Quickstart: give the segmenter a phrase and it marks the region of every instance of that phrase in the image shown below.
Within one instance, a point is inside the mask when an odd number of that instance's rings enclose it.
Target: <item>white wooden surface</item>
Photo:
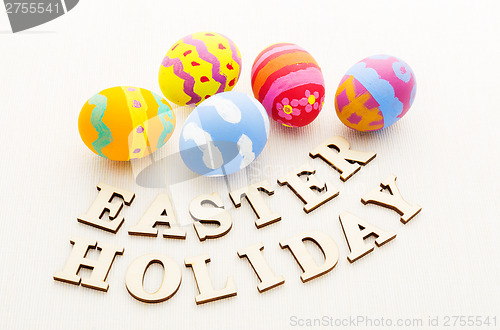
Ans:
[[[0,328],[166,328],[293,328],[290,317],[307,318],[365,316],[373,318],[423,318],[452,315],[495,316],[500,324],[499,208],[498,199],[499,172],[498,93],[499,58],[498,37],[500,30],[498,1],[117,1],[82,0],[68,15],[24,33],[10,34],[6,14],[0,13],[1,178],[0,183]],[[268,200],[272,208],[282,213],[283,221],[257,231],[253,214],[246,201],[238,211],[231,206],[224,179],[201,178],[175,184],[167,188],[147,188],[137,185],[134,171],[128,163],[114,163],[95,156],[81,142],[76,125],[79,110],[88,97],[105,88],[118,85],[135,85],[159,92],[157,73],[162,57],[172,43],[186,34],[209,29],[231,36],[242,52],[244,67],[235,90],[251,93],[249,72],[255,56],[269,44],[282,41],[298,43],[311,52],[323,68],[328,91],[323,111],[314,123],[302,129],[289,129],[272,124],[270,141],[254,166],[227,179],[232,189],[266,178],[276,186],[276,194]],[[416,73],[418,89],[413,109],[398,123],[378,133],[359,134],[343,126],[335,115],[333,100],[339,79],[354,62],[376,53],[394,54],[408,62]],[[125,254],[117,258],[109,274],[110,291],[104,293],[52,280],[53,273],[61,270],[71,250],[70,237],[81,236],[125,246]],[[168,254],[182,266],[182,286],[174,297],[161,304],[144,304],[129,296],[124,284],[126,267],[139,255],[156,252]],[[289,252],[278,247],[279,240],[311,228],[327,232],[337,241],[341,257],[334,271],[304,285],[299,279],[300,269]],[[135,191],[137,200],[123,210],[126,222],[116,236],[77,222],[76,217],[86,211],[97,192],[95,185],[100,181]],[[275,185],[278,176],[308,160],[318,167],[318,176],[335,182],[341,195],[307,216],[302,210],[303,204],[286,188]],[[136,223],[158,192],[171,192],[178,220],[187,226],[187,241],[128,236],[127,228]],[[228,236],[200,243],[190,223],[187,205],[194,196],[219,190],[234,219],[233,227]],[[377,151],[377,158],[344,184],[336,173],[319,159],[308,159],[309,150],[331,135],[344,135],[355,149]],[[348,251],[337,216],[347,210],[379,226],[396,232],[398,238],[351,265],[346,258]],[[208,267],[216,287],[222,287],[228,275],[235,277],[238,297],[196,307],[194,300],[197,291],[191,270],[183,267],[183,258],[207,252],[213,258]],[[404,226],[395,212],[372,205],[362,206],[359,198],[389,173],[397,174],[399,187],[406,200],[422,205],[424,211]],[[256,291],[258,280],[247,261],[237,257],[236,250],[259,241],[265,244],[264,254],[278,274],[285,276],[286,284],[262,295]],[[158,161],[177,151],[178,134],[189,110],[177,109],[178,125],[170,142],[154,156]],[[145,280],[150,290],[159,285],[160,267],[152,267]],[[177,171],[188,173],[186,168],[174,169],[179,163],[172,161],[167,176]]]

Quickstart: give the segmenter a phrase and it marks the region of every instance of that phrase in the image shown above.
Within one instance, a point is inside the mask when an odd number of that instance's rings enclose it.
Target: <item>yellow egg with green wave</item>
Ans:
[[[176,124],[175,115],[169,103],[160,96],[146,89],[128,86],[120,86],[106,89],[92,96],[84,105],[80,113],[78,123],[80,136],[87,147],[98,155],[113,160],[124,161],[145,157],[163,146],[171,136]]]

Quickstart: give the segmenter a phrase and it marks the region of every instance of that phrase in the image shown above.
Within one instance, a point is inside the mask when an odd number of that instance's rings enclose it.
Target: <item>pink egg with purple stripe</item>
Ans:
[[[348,70],[342,79],[336,92],[335,103],[336,112],[340,120],[347,126],[359,131],[374,131],[392,125],[406,114],[414,101],[416,90],[416,82],[414,73],[408,64],[399,58],[388,55],[375,55],[361,60]]]

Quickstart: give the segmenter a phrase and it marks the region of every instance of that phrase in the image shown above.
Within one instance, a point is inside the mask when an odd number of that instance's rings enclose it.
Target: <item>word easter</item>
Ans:
[[[176,293],[181,283],[181,268],[169,256],[160,254],[146,254],[133,261],[126,271],[125,282],[128,292],[136,299],[149,303],[166,301]],[[106,278],[116,256],[123,254],[124,248],[81,238],[72,238],[73,249],[63,269],[53,274],[55,280],[104,291],[109,287]],[[288,248],[303,271],[300,277],[303,283],[330,272],[337,264],[339,257],[338,245],[329,235],[319,231],[309,231],[278,241],[282,249]],[[117,232],[125,219],[119,214],[124,205],[132,205],[135,193],[100,183],[96,187],[100,191],[85,215],[78,217],[78,221],[113,233]],[[215,239],[228,233],[232,226],[231,216],[225,209],[220,195],[216,192],[195,197],[190,203],[189,212],[195,221],[193,225],[199,240]],[[336,197],[340,192],[329,182],[322,182],[315,175],[316,169],[308,163],[277,179],[279,185],[289,187],[304,204],[303,210],[308,213]],[[351,150],[348,142],[343,137],[331,137],[312,150],[309,155],[313,158],[319,157],[339,172],[341,181],[347,180],[377,155],[373,152],[364,152]],[[396,237],[395,233],[383,230],[348,212],[344,212],[338,217],[350,252],[346,259],[352,263],[374,250],[374,247],[363,241],[371,235],[376,237],[375,244],[379,247]],[[177,223],[168,194],[158,195],[136,225],[129,228],[128,235],[158,236],[157,224],[167,226],[162,234],[164,238],[186,239],[186,231]],[[380,182],[380,186],[369,192],[360,199],[363,204],[371,203],[392,209],[401,216],[401,222],[405,224],[421,211],[421,207],[405,202],[396,185],[396,176],[392,175]],[[205,254],[184,259],[185,267],[191,267],[200,293],[195,298],[196,305],[237,295],[236,285],[232,277],[228,277],[226,285],[223,289],[214,289],[206,266],[211,256]],[[275,193],[267,180],[230,192],[230,198],[237,209],[241,204],[241,200],[245,197],[256,214],[255,224],[258,229],[281,220],[281,216],[268,208],[263,197]],[[257,288],[260,293],[284,284],[285,279],[273,271],[262,253],[264,246],[260,241],[237,251],[238,256],[248,260],[260,281]],[[152,263],[158,263],[164,268],[162,284],[156,292],[147,292],[143,285],[144,274]],[[324,261],[319,266],[307,249],[303,241],[310,241],[317,245],[323,253]],[[90,248],[101,250],[98,259],[90,259],[85,256]],[[92,274],[87,278],[81,278],[78,274],[81,267],[90,268]],[[103,219],[105,212],[109,212],[109,219]],[[124,202],[114,201],[119,196]]]

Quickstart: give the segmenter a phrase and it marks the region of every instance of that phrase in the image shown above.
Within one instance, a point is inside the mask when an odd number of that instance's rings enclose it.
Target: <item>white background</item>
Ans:
[[[23,33],[11,34],[6,13],[0,13],[1,178],[0,183],[0,328],[143,328],[153,326],[165,328],[291,328],[290,317],[307,318],[365,316],[372,318],[423,318],[454,315],[495,316],[500,327],[499,247],[500,211],[498,204],[499,165],[498,130],[500,120],[498,96],[499,57],[498,38],[500,30],[498,1],[133,1],[82,1],[65,16]],[[244,67],[235,90],[251,93],[250,72],[252,61],[263,48],[275,42],[295,42],[309,51],[323,68],[327,90],[325,105],[317,120],[303,129],[289,129],[272,122],[270,139],[263,153],[251,167],[227,178],[232,190],[266,178],[276,187],[276,194],[267,200],[273,209],[281,213],[284,220],[259,230],[254,227],[254,215],[245,200],[241,209],[232,208],[224,179],[200,178],[164,188],[147,188],[137,185],[131,164],[108,161],[91,153],[80,140],[77,127],[78,112],[89,97],[105,88],[122,85],[139,86],[160,93],[157,76],[161,60],[170,46],[186,34],[207,30],[227,34],[240,48]],[[407,115],[393,126],[377,133],[363,134],[348,129],[337,119],[333,105],[336,88],[345,71],[358,60],[380,52],[395,55],[408,62],[417,76],[418,89],[415,102]],[[124,255],[117,257],[107,278],[111,288],[105,293],[52,280],[53,273],[62,269],[71,250],[70,237],[80,236],[126,247]],[[164,303],[143,304],[128,294],[124,282],[126,268],[135,258],[146,253],[165,253],[182,266],[182,284],[176,295]],[[340,260],[333,271],[304,285],[299,278],[301,271],[289,251],[279,249],[279,240],[312,228],[332,235],[340,250]],[[96,184],[101,181],[136,192],[136,200],[123,210],[126,221],[116,236],[77,222],[77,216],[84,213],[97,194]],[[307,215],[302,210],[303,205],[287,187],[277,187],[276,178],[308,160],[318,168],[318,178],[331,180],[340,190],[340,196]],[[233,218],[233,229],[221,239],[199,242],[190,223],[187,205],[194,196],[219,190]],[[127,228],[135,224],[159,192],[171,193],[178,220],[187,226],[186,241],[128,236]],[[308,151],[333,134],[347,138],[354,149],[377,151],[377,158],[343,184],[338,173],[318,159],[309,159]],[[387,230],[396,231],[397,238],[351,265],[347,260],[348,250],[337,215],[347,210]],[[208,268],[216,288],[222,288],[228,275],[234,277],[238,290],[237,297],[197,306],[194,301],[197,290],[191,270],[183,266],[184,258],[207,252],[213,259]],[[372,205],[362,206],[359,198],[393,172],[404,198],[423,207],[422,213],[404,226],[395,212]],[[264,254],[277,273],[285,276],[286,284],[263,294],[257,293],[258,280],[246,260],[237,258],[236,250],[259,241],[265,244]],[[158,160],[177,152],[179,132],[190,109],[177,108],[177,126],[172,139],[154,156]],[[153,267],[146,277],[146,288],[158,288],[161,268]],[[167,175],[177,171],[188,173],[181,162],[166,162]]]

